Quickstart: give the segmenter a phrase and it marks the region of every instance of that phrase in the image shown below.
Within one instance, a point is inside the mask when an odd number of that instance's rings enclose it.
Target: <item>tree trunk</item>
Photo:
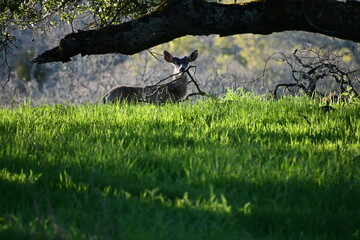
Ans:
[[[72,60],[69,58],[79,54],[83,55],[89,55],[115,53],[130,55],[185,35],[202,35],[217,34],[224,36],[246,33],[263,34],[293,30],[300,31],[316,32],[330,36],[360,42],[360,2],[352,1],[342,2],[334,0],[268,0],[258,1],[242,4],[222,4],[198,0],[168,0],[152,12],[138,19],[121,24],[88,31],[80,31],[66,35],[60,42],[59,46],[46,51],[32,61],[37,63],[58,62],[67,62]]]

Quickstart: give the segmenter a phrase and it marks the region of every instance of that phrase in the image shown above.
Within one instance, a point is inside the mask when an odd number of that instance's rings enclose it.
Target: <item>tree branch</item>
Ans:
[[[138,19],[121,24],[88,31],[80,31],[66,35],[60,42],[59,46],[44,52],[32,61],[36,63],[61,62],[71,61],[71,57],[81,54],[82,56],[99,54],[116,53],[131,55],[157,45],[185,35],[202,35],[217,34],[224,36],[246,33],[265,34],[292,30],[314,32],[345,39],[360,42],[360,3],[355,1],[344,2],[333,0],[323,0],[319,1],[307,0],[260,0],[243,4],[222,4],[200,0],[168,0],[152,12]]]
[[[191,66],[186,69],[186,73],[187,73],[191,80],[190,82],[193,82],[198,92],[196,93],[192,93],[186,96],[185,100],[186,100],[190,97],[195,95],[199,95],[213,98],[217,98],[216,97],[201,90],[199,85],[192,75],[190,74],[189,69],[193,67],[194,67],[196,66]]]

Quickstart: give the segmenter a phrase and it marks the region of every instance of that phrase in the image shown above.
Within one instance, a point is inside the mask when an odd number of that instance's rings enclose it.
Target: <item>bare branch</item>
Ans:
[[[190,73],[189,70],[191,68],[195,66],[191,66],[187,68],[185,72],[187,73],[191,80],[191,82],[193,82],[198,92],[196,95],[200,95],[209,97],[214,98],[216,97],[214,96],[209,94],[201,90],[198,83],[197,82]],[[193,96],[196,94],[189,94],[186,98],[190,97],[189,96],[189,95]]]
[[[314,93],[318,93],[317,88],[318,82],[322,79],[327,78],[331,79],[337,83],[341,94],[347,91],[351,91],[355,96],[359,95],[352,82],[352,78],[357,79],[352,76],[360,70],[358,69],[354,70],[344,69],[341,64],[344,55],[339,55],[335,52],[332,52],[322,46],[316,49],[311,48],[299,51],[297,50],[294,51],[291,58],[286,57],[284,53],[276,53],[271,55],[267,61],[276,54],[281,54],[291,70],[292,78],[295,82],[293,83],[282,83],[276,85],[273,91],[273,96],[277,99],[277,93],[280,87],[283,87],[287,90],[291,91],[291,88],[297,88],[302,90],[309,96],[313,96]]]
[[[162,63],[164,63],[164,61],[163,61],[157,57],[156,57],[154,53],[148,49],[146,50],[157,60]],[[160,55],[162,56],[162,54],[157,54]]]

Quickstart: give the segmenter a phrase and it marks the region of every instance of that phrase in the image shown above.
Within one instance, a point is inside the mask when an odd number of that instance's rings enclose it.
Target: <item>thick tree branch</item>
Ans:
[[[151,13],[138,19],[121,24],[88,31],[80,31],[66,35],[60,42],[59,46],[47,51],[35,58],[32,62],[41,63],[54,62],[58,61],[65,62],[71,61],[71,57],[78,55],[90,55],[112,53],[118,53],[130,55],[185,35],[202,35],[217,34],[223,36],[246,33],[267,34],[291,30],[300,31],[316,32],[330,36],[360,42],[360,2],[352,1],[342,2],[334,0],[268,0],[256,1],[244,4],[221,4],[199,0],[168,0]]]

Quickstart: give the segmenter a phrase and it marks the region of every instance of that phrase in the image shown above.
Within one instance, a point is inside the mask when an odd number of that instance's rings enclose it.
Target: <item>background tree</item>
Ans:
[[[302,49],[308,46],[327,46],[331,49],[339,51],[349,52],[344,59],[345,65],[354,68],[358,67],[358,44],[351,41],[346,41],[307,33],[287,32],[268,35],[260,35],[244,34],[225,37],[220,37],[213,35],[206,37],[183,37],[150,49],[152,53],[145,51],[130,57],[121,54],[99,55],[84,58],[78,57],[70,64],[58,64],[32,65],[28,61],[40,53],[57,45],[66,33],[77,34],[92,32],[100,32],[104,29],[111,28],[122,23],[126,24],[133,19],[133,23],[139,20],[145,14],[162,11],[162,1],[122,1],[118,3],[114,1],[64,1],[60,3],[56,1],[42,1],[14,1],[13,6],[11,1],[5,1],[0,4],[1,10],[1,49],[5,53],[11,53],[7,59],[3,58],[2,65],[12,67],[12,81],[8,83],[6,91],[2,91],[1,103],[20,102],[31,96],[33,102],[41,102],[46,101],[79,103],[98,100],[105,91],[116,84],[126,84],[137,85],[152,84],[165,77],[172,70],[152,56],[161,58],[159,54],[165,49],[180,55],[185,53],[192,49],[199,49],[199,58],[196,76],[205,90],[212,93],[221,94],[228,88],[235,88],[242,87],[260,93],[265,93],[276,84],[289,78],[291,73],[282,63],[275,61],[269,61],[265,79],[259,79],[262,73],[266,59],[274,52],[281,51],[290,56],[295,48]],[[309,19],[314,20],[310,13],[315,14],[308,1],[304,1],[307,17],[306,23]],[[355,12],[357,2],[340,3],[345,9],[350,8]],[[174,19],[179,24],[183,24],[184,17],[174,14]],[[264,10],[266,4],[281,2],[282,1],[263,1],[260,10]],[[351,26],[355,35],[359,33],[357,23]],[[6,79],[9,71],[0,72],[1,79]],[[331,14],[332,20],[336,21],[336,11]],[[249,32],[260,29],[260,25],[256,28],[248,28]],[[242,3],[238,7],[253,6]],[[23,81],[23,76],[29,76],[28,81]],[[207,9],[196,8],[199,13]],[[222,1],[222,3],[234,3],[234,1]],[[174,8],[175,13],[180,14],[179,9]],[[282,9],[283,15],[289,9]],[[330,6],[339,2],[331,1]],[[294,0],[291,4],[299,2]],[[304,11],[301,6],[300,13]],[[175,0],[172,4],[179,2]]]

